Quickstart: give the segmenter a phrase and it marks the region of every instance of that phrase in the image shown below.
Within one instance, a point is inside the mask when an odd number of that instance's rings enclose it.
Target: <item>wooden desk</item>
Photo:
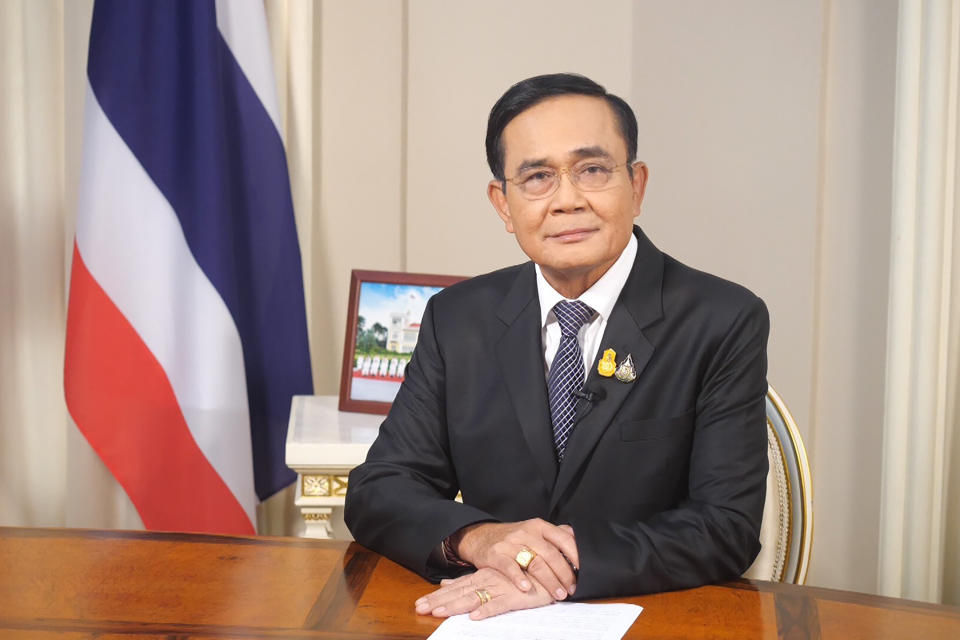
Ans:
[[[102,639],[147,638],[207,639],[222,638],[410,639],[427,637],[441,621],[415,614],[411,602],[433,588],[412,573],[352,542],[78,530],[0,528],[0,638],[74,640],[100,634]],[[635,639],[778,638],[870,639],[903,638],[922,640],[960,638],[959,609],[829,590],[750,581],[684,591],[622,599],[646,607],[626,637]]]

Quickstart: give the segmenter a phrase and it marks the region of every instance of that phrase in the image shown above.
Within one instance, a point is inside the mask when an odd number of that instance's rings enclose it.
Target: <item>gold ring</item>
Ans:
[[[522,570],[527,570],[530,564],[537,554],[532,550],[525,547],[520,550],[515,557],[515,560]]]
[[[483,605],[487,603],[492,599],[489,593],[486,589],[478,589],[474,591],[480,600],[480,604]]]

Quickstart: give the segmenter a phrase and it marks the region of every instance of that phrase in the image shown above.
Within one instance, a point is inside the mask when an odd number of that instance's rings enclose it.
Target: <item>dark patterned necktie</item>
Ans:
[[[550,407],[554,438],[558,459],[562,461],[567,441],[573,427],[576,402],[576,398],[573,394],[581,390],[584,383],[584,370],[582,353],[577,337],[580,329],[594,314],[593,309],[579,301],[561,301],[552,308],[559,323],[561,331],[561,340],[549,371],[548,384]]]

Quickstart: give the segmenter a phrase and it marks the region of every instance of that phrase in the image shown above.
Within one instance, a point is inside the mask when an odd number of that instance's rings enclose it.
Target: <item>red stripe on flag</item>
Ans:
[[[68,409],[78,427],[133,501],[147,529],[219,533],[254,534],[254,528],[239,502],[205,457],[192,437],[165,372],[133,327],[90,274],[75,244],[74,249],[66,337],[65,372],[65,392]]]

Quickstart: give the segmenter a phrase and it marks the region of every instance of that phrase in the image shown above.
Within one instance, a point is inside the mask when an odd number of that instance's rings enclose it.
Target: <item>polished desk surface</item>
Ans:
[[[398,565],[352,542],[111,531],[0,528],[0,638],[72,640],[76,638],[288,638],[403,639],[426,638],[441,621],[415,614],[411,603],[433,587]],[[755,638],[917,639],[960,638],[960,609],[816,588],[744,580],[685,591],[616,599],[642,605],[644,610],[625,637],[638,639]]]

